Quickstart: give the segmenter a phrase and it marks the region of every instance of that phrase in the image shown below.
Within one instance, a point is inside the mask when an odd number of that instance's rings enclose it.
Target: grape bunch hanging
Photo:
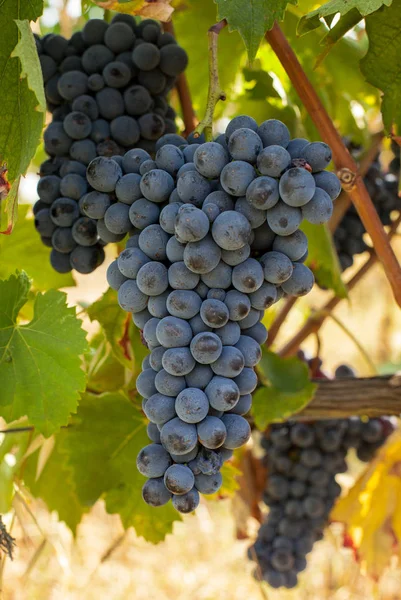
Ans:
[[[74,33],[70,40],[51,34],[36,39],[45,85],[46,101],[53,118],[44,133],[45,149],[50,158],[41,165],[37,191],[39,198],[34,207],[35,226],[44,244],[52,248],[50,260],[54,270],[64,273],[74,269],[81,273],[91,273],[104,259],[103,245],[123,238],[107,230],[103,220],[96,221],[85,208],[92,203],[93,191],[86,178],[87,165],[98,156],[120,156],[133,146],[153,153],[156,141],[164,134],[176,132],[174,111],[168,104],[167,95],[174,85],[177,77],[187,66],[187,55],[171,34],[162,31],[159,24],[152,20],[144,20],[137,24],[134,18],[128,15],[117,15],[110,24],[98,19],[89,20],[82,31]]]
[[[307,566],[306,556],[310,553],[315,543],[323,538],[324,530],[328,524],[330,512],[341,492],[341,487],[335,480],[336,475],[347,471],[346,455],[350,448],[355,449],[359,460],[369,462],[394,428],[388,419],[376,418],[365,420],[355,417],[347,419],[336,419],[314,422],[300,422],[290,421],[284,424],[274,424],[262,439],[262,446],[266,452],[263,461],[267,468],[267,483],[263,498],[269,510],[266,520],[260,527],[256,542],[248,551],[249,558],[257,563],[255,577],[266,581],[273,588],[284,587],[290,589],[297,586],[298,576]],[[336,372],[336,378],[354,376],[353,371],[346,365],[341,365]]]
[[[267,340],[267,332],[261,321],[265,310],[285,295],[305,295],[313,288],[314,276],[303,263],[307,255],[307,238],[299,228],[303,218],[315,224],[326,222],[332,214],[333,202],[341,190],[337,176],[325,170],[331,160],[331,152],[326,144],[291,138],[287,127],[278,120],[267,120],[259,126],[251,117],[241,116],[230,121],[225,133],[214,142],[188,144],[181,138],[170,134],[159,140],[154,161],[142,150],[131,150],[121,159],[98,157],[88,166],[88,181],[99,195],[127,196],[111,205],[113,220],[104,219],[106,226],[131,233],[126,248],[109,267],[107,274],[109,285],[118,292],[119,305],[130,313],[150,351],[137,380],[137,390],[143,398],[143,409],[149,420],[148,432],[151,443],[140,451],[137,462],[139,471],[149,479],[143,486],[143,499],[152,506],[162,506],[170,500],[178,511],[185,513],[197,508],[200,493],[213,494],[222,486],[221,465],[250,438],[250,426],[244,416],[249,410],[257,380],[255,368],[261,357],[261,345]]]
[[[398,194],[400,169],[399,146],[394,143],[393,148],[395,155],[389,166],[389,172],[384,173],[378,156],[370,166],[364,178],[364,182],[382,223],[386,226],[392,223],[392,212],[401,212],[401,199]],[[341,267],[343,271],[353,265],[354,256],[362,253],[370,248],[363,239],[366,231],[354,206],[351,205],[340,222],[333,236]],[[348,144],[353,154],[359,154],[358,149]]]

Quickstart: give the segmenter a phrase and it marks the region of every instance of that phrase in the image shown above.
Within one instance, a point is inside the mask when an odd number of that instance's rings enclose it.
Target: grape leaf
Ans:
[[[396,429],[381,449],[374,460],[370,462],[366,469],[346,495],[338,500],[331,514],[331,519],[345,524],[347,532],[351,539],[353,547],[369,575],[376,579],[382,576],[383,572],[390,564],[392,556],[396,552],[401,540],[401,433]]]
[[[6,176],[11,187],[20,175],[25,173],[38,145],[44,121],[43,85],[38,56],[33,42],[32,33],[28,34],[29,21],[38,19],[43,10],[43,0],[33,0],[26,2],[11,0],[4,0],[0,5],[0,68],[2,87],[2,117],[0,121],[0,167],[7,168],[2,177]],[[6,217],[8,225],[6,231],[12,230],[16,193],[10,200],[2,202],[2,217]],[[20,30],[17,21],[21,26]]]
[[[101,393],[107,391],[117,391],[124,387],[125,383],[125,370],[122,364],[118,360],[112,350],[111,346],[107,341],[102,331],[99,331],[97,335],[90,341],[90,347],[88,351],[84,356],[85,368],[88,378],[87,388],[94,392]]]
[[[276,20],[283,20],[287,4],[296,4],[298,0],[251,0],[247,3],[242,0],[214,0],[218,6],[218,20],[226,19],[229,27],[229,31],[238,31],[243,39],[248,53],[249,60],[253,62],[266,31],[272,28]]]
[[[75,317],[75,308],[67,308],[65,293],[54,290],[36,296],[34,304],[34,316],[30,323],[22,325],[17,322],[18,313],[27,301],[30,282],[25,273],[18,273],[7,280],[0,281],[0,378],[2,389],[0,400],[1,415],[9,422],[26,415],[31,423],[44,435],[48,437],[68,421],[70,413],[76,410],[80,391],[84,391],[86,378],[81,366],[79,355],[86,350],[85,332],[81,329],[81,321]]]
[[[131,320],[130,314],[122,310],[118,303],[117,296],[117,292],[109,288],[98,301],[94,302],[87,310],[88,315],[91,320],[97,320],[101,326],[105,334],[106,338],[110,344],[117,359],[126,367],[132,369],[132,365],[131,349],[124,345],[123,342],[127,317]]]
[[[312,270],[319,285],[325,288],[333,290],[336,296],[345,299],[348,295],[346,286],[342,279],[341,271],[336,251],[330,234],[326,225],[313,225],[305,221],[300,225],[308,239],[308,256],[306,263]]]
[[[91,506],[104,494],[108,512],[120,514],[124,527],[134,526],[138,534],[155,543],[163,539],[167,533],[171,532],[173,521],[180,518],[170,505],[156,509],[149,507],[141,498],[141,488],[146,479],[136,470],[136,457],[140,449],[150,443],[146,433],[146,421],[139,409],[132,404],[122,393],[115,392],[96,396],[89,394],[83,395],[76,417],[67,431],[62,444],[62,451],[67,454],[67,459],[79,500],[84,506]]]
[[[38,107],[42,112],[46,112],[46,103],[43,84],[43,79],[40,62],[38,56],[34,37],[28,20],[14,20],[20,32],[20,38],[18,43],[11,54],[11,58],[16,57],[20,59],[21,65],[21,70],[20,77],[27,79],[28,86],[34,93],[38,102]]]
[[[24,483],[29,489],[34,497],[43,499],[50,511],[56,511],[60,520],[65,522],[75,535],[77,527],[81,520],[84,513],[88,511],[88,508],[81,505],[71,481],[71,475],[69,470],[66,465],[66,455],[60,452],[60,439],[69,433],[62,431],[56,438],[53,448],[44,465],[41,462],[41,447],[27,457],[24,463],[23,474]]]
[[[321,25],[320,19],[325,19],[329,27],[334,16],[338,13],[342,16],[346,15],[347,13],[356,9],[360,14],[360,19],[380,9],[383,5],[390,6],[393,0],[331,0],[325,4],[305,15],[301,18],[298,27],[298,34],[302,35],[317,28]]]
[[[214,3],[201,0],[191,0],[190,7],[182,10],[177,9],[174,15],[174,26],[178,42],[189,51],[189,62],[186,73],[191,91],[192,101],[195,109],[201,113],[205,110],[208,88],[207,83],[209,75],[207,56],[207,31],[216,19],[216,11]],[[219,47],[220,83],[228,98],[233,95],[237,72],[244,54],[244,46],[240,36],[236,33],[230,33],[225,29],[220,32],[218,43]],[[224,103],[218,103],[216,107],[215,116],[219,116],[225,107]],[[194,44],[194,31],[196,31],[197,43]]]
[[[168,21],[174,9],[170,5],[173,0],[152,0],[150,3],[149,0],[109,0],[103,1],[95,0],[96,4],[105,9],[133,15],[139,15],[145,18],[157,19],[161,21]]]
[[[264,385],[256,390],[253,397],[252,412],[256,426],[263,431],[269,423],[281,421],[300,411],[312,400],[317,386],[310,382],[308,366],[297,357],[283,358],[270,351],[264,351],[258,370],[264,380]]]
[[[31,432],[19,432],[18,434],[10,433],[4,435],[0,445],[0,513],[7,513],[11,508],[12,502],[14,495],[14,479],[21,467],[21,463],[31,439]]]
[[[18,223],[11,236],[0,236],[0,278],[5,278],[14,273],[16,269],[25,269],[29,274],[32,279],[33,285],[37,290],[45,291],[50,288],[66,287],[76,285],[71,273],[65,274],[59,274],[51,267],[49,259],[50,249],[44,246],[34,228],[34,223],[32,218],[28,217],[29,205],[19,205],[18,210]]]
[[[365,57],[361,62],[361,69],[368,82],[383,92],[382,103],[381,107],[384,126],[388,133],[392,131],[394,125],[396,135],[401,135],[401,4],[401,0],[393,0],[391,6],[382,8],[374,14],[366,18],[366,30],[369,40],[369,48]]]

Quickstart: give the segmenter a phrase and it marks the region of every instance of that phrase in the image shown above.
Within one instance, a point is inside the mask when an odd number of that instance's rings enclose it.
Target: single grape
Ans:
[[[179,393],[175,401],[175,410],[179,418],[183,421],[189,423],[199,423],[207,416],[209,409],[209,402],[205,393],[199,389],[195,388],[187,388]]]
[[[139,312],[145,309],[147,305],[148,297],[140,291],[135,280],[128,280],[121,285],[118,292],[118,300],[119,304],[123,310],[134,313]]]
[[[261,257],[260,262],[262,266],[265,280],[270,283],[277,285],[279,285],[285,281],[291,276],[293,269],[293,264],[289,257],[284,253],[277,251],[273,251],[265,254]],[[286,240],[292,236],[282,237],[278,236],[276,240]]]
[[[164,447],[169,452],[179,455],[185,454],[191,451],[197,444],[197,429],[195,425],[187,423],[176,417],[166,423],[161,430],[161,440]]]
[[[227,211],[217,217],[212,226],[212,235],[215,242],[224,250],[237,250],[247,244],[250,238],[251,231],[251,227],[246,217],[235,211]]]
[[[267,211],[267,222],[272,231],[278,235],[276,236],[287,236],[297,231],[302,220],[302,212],[300,208],[290,206],[280,200],[273,208]]]
[[[195,510],[198,506],[200,501],[199,492],[194,488],[187,493],[182,495],[173,495],[172,500],[173,505],[176,510],[184,514],[189,513]]]
[[[313,224],[319,225],[328,222],[333,212],[333,205],[332,200],[327,192],[320,188],[316,188],[314,195],[308,203],[302,207],[302,215],[304,219]]]
[[[227,164],[223,169],[220,176],[220,182],[224,190],[228,193],[234,196],[244,196],[249,185],[255,179],[256,175],[254,167],[247,162],[235,160]]]
[[[264,147],[275,145],[283,146],[285,148],[287,147],[290,141],[290,134],[288,129],[285,124],[278,120],[274,119],[270,119],[265,121],[257,128],[257,132],[259,136],[262,140]]]
[[[203,274],[208,273],[214,269],[220,263],[221,251],[218,245],[214,241],[211,236],[207,236],[199,241],[186,244],[183,254],[183,259],[188,269],[194,273]]]
[[[106,273],[106,278],[108,283],[111,288],[117,291],[121,286],[127,279],[121,272],[118,267],[118,261],[114,260],[109,266]]]
[[[152,478],[145,482],[142,489],[142,497],[145,502],[149,505],[153,507],[158,507],[164,505],[171,499],[172,495],[166,487],[164,481],[162,477],[158,478]]]
[[[182,202],[192,204],[197,207],[200,208],[203,202],[210,193],[212,191],[210,182],[197,171],[187,171],[180,176],[177,182],[177,190],[179,198]]]
[[[209,220],[203,211],[190,204],[184,204],[179,208],[175,222],[175,233],[180,242],[194,242],[199,241],[205,237],[209,230]]]
[[[159,425],[163,425],[167,422],[176,417],[175,404],[175,399],[157,392],[148,397],[144,410],[144,411],[148,419],[153,423]],[[143,371],[144,374],[147,371]]]
[[[232,379],[219,376],[213,376],[213,377],[205,388],[205,392],[208,398],[210,404],[215,410],[226,411],[231,410],[237,403],[240,397],[240,392],[238,386]]]
[[[171,459],[167,451],[159,444],[150,444],[142,449],[139,453],[137,459],[137,467],[140,473],[146,477],[155,478],[162,477],[167,469],[172,463]]]
[[[308,163],[312,169],[313,173],[317,172],[322,171],[328,166],[332,159],[332,155],[330,147],[326,144],[322,142],[313,142],[306,145],[302,150],[302,156]]]
[[[308,203],[312,198],[315,192],[316,186],[314,178],[306,169],[298,167],[293,167],[286,171],[280,179],[279,186],[280,197],[287,205],[294,207],[299,207]]]
[[[262,286],[264,279],[264,273],[261,264],[256,259],[248,258],[247,260],[233,268],[232,275],[232,281],[233,285],[237,290],[246,294],[254,292]]]
[[[257,161],[257,167],[262,175],[277,178],[281,176],[284,171],[288,168],[291,162],[291,157],[285,148],[279,145],[270,145],[262,150],[258,156]]]
[[[155,169],[143,175],[140,184],[141,191],[144,197],[153,202],[159,203],[167,201],[174,188],[174,181],[170,174],[165,171],[159,169]]]
[[[162,365],[165,370],[172,375],[177,376],[181,376],[186,375],[192,371],[196,364],[188,347],[184,347],[182,348],[171,348],[164,351],[162,361]]]
[[[215,333],[209,332],[203,332],[194,336],[190,343],[190,349],[194,358],[198,363],[205,364],[209,364],[215,361],[220,355],[222,351],[222,344],[219,338]]]
[[[251,433],[250,425],[246,419],[239,415],[233,414],[225,414],[221,419],[227,431],[227,436],[224,442],[224,446],[229,449],[233,449],[238,448],[245,444],[249,440]]]
[[[257,365],[260,360],[262,355],[260,346],[255,340],[250,337],[245,335],[241,335],[240,339],[235,347],[240,350],[245,360],[245,367],[253,367]]]
[[[170,316],[163,318],[158,325],[156,333],[159,343],[166,348],[183,347],[189,345],[193,337],[192,330],[188,322],[182,319]]]
[[[273,250],[285,255],[292,261],[298,261],[308,252],[308,241],[306,235],[300,230],[298,230],[287,236],[277,236],[273,243]],[[268,254],[265,256],[269,256],[269,252]]]
[[[202,300],[193,290],[174,290],[169,295],[167,299],[167,308],[170,314],[176,317],[188,320],[195,316],[200,311]]]
[[[291,277],[282,284],[282,288],[286,294],[296,296],[302,296],[308,294],[311,290],[314,284],[314,277],[312,272],[309,268],[304,265],[300,263],[294,263],[293,273],[292,273]]]

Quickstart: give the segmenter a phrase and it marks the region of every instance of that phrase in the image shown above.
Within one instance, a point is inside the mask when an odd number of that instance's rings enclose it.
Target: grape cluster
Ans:
[[[324,171],[331,158],[330,148],[323,144],[290,139],[288,129],[281,121],[269,120],[259,126],[248,116],[232,119],[226,130],[215,142],[189,144],[177,135],[167,135],[159,140],[154,161],[141,149],[128,151],[120,162],[100,156],[90,163],[87,174],[89,183],[99,195],[114,192],[118,200],[107,209],[102,222],[111,232],[131,233],[126,248],[108,268],[107,277],[110,286],[118,292],[119,305],[130,313],[150,351],[137,380],[137,390],[143,398],[143,409],[150,422],[148,432],[151,443],[140,452],[137,462],[139,471],[149,478],[143,488],[143,498],[152,506],[161,506],[171,499],[178,512],[191,512],[199,504],[199,493],[210,494],[218,491],[222,483],[220,467],[250,436],[250,426],[244,416],[249,410],[257,379],[254,369],[261,357],[261,345],[267,340],[267,332],[261,321],[265,310],[285,295],[306,295],[313,287],[313,274],[303,263],[307,254],[307,238],[298,228],[303,218],[322,223],[332,214],[332,200],[340,191],[337,177]]]
[[[36,40],[45,86],[46,101],[53,118],[44,134],[45,149],[50,158],[41,165],[38,192],[39,199],[34,206],[35,226],[44,244],[52,248],[50,259],[55,271],[66,272],[75,269],[83,274],[93,271],[104,259],[103,245],[117,239],[91,216],[94,198],[93,190],[86,177],[87,166],[95,158],[101,156],[115,156],[117,161],[130,148],[140,148],[147,152],[154,152],[156,142],[164,133],[175,133],[175,113],[165,97],[174,85],[177,77],[186,67],[188,57],[171,34],[162,32],[159,24],[152,20],[143,20],[138,25],[131,15],[117,15],[110,24],[98,19],[89,20],[81,32],[75,32],[69,41],[59,35],[50,34]],[[95,192],[97,206],[108,201],[104,194],[101,201]]]
[[[383,225],[390,225],[392,221],[391,212],[401,210],[401,199],[398,195],[398,190],[400,170],[399,147],[394,147],[396,155],[390,164],[389,173],[384,173],[379,161],[379,156],[370,166],[364,178],[364,182]],[[360,254],[369,249],[363,238],[366,231],[354,206],[351,205],[340,222],[333,236],[342,271],[352,266],[355,255]]]
[[[262,439],[262,445],[266,452],[264,461],[268,469],[268,477],[264,498],[269,510],[267,518],[260,528],[256,542],[249,550],[249,557],[258,564],[256,576],[275,588],[283,587],[292,588],[296,586],[298,574],[306,568],[306,556],[312,549],[315,542],[322,539],[324,530],[328,523],[330,512],[342,489],[334,477],[347,470],[346,458],[348,449],[355,448],[360,461],[369,462],[392,430],[390,421],[383,419],[369,419],[351,418],[316,422],[291,422],[272,426],[267,436]],[[336,377],[352,377],[354,372],[344,365],[337,368]]]

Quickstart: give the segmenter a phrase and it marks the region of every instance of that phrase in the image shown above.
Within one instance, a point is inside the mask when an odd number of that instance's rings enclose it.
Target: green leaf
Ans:
[[[84,391],[86,379],[79,356],[86,350],[85,332],[81,329],[81,321],[75,317],[75,308],[67,308],[65,293],[54,290],[36,296],[34,304],[34,316],[30,323],[22,325],[17,322],[17,315],[28,299],[29,281],[26,273],[18,273],[7,280],[0,281],[0,378],[2,389],[0,400],[1,415],[9,422],[26,415],[34,426],[47,437],[67,423],[71,412],[76,410],[80,391]]]
[[[380,9],[383,5],[390,6],[393,0],[330,0],[330,1],[302,17],[298,26],[298,34],[302,35],[317,28],[321,25],[320,19],[323,18],[330,24],[334,16],[338,13],[342,16],[346,15],[349,11],[357,10],[360,14],[362,18]]]
[[[98,393],[109,391],[117,391],[124,387],[125,383],[125,370],[122,364],[117,359],[110,345],[106,340],[103,332],[99,332],[97,336],[91,341],[89,350],[85,355],[85,368],[88,378],[87,388]]]
[[[20,32],[20,38],[18,43],[11,55],[12,58],[19,58],[21,63],[21,78],[26,78],[30,90],[34,91],[38,104],[39,108],[42,112],[46,112],[46,103],[43,84],[43,78],[39,59],[34,37],[28,20],[16,20],[15,22]]]
[[[11,236],[0,236],[0,278],[5,278],[14,273],[16,269],[27,271],[32,279],[33,285],[37,290],[46,290],[50,288],[66,287],[75,285],[74,279],[70,273],[66,274],[59,274],[51,267],[49,259],[50,250],[43,245],[37,232],[35,231],[33,219],[28,217],[29,205],[20,205],[18,208],[18,222]]]
[[[202,0],[191,0],[190,5],[187,9],[177,9],[174,15],[174,26],[178,41],[188,52],[190,58],[186,73],[191,91],[192,101],[195,109],[202,117],[206,106],[208,86],[207,84],[209,75],[207,56],[207,32],[209,28],[216,20],[216,8],[213,2]],[[218,43],[219,47],[220,83],[228,98],[232,96],[239,67],[245,53],[243,43],[240,37],[237,33],[230,34],[226,28],[220,33]],[[219,116],[224,109],[225,103],[219,103],[216,108],[215,116]],[[196,40],[194,40],[194,32],[196,32]]]
[[[138,407],[134,406],[122,393],[108,393],[98,396],[85,394],[82,398],[77,415],[63,440],[62,449],[67,455],[67,460],[80,502],[86,506],[91,506],[104,494],[108,512],[120,514],[124,527],[135,527],[137,534],[152,542],[160,541],[171,531],[173,521],[179,519],[179,515],[169,505],[156,509],[149,507],[141,498],[141,487],[146,480],[136,469],[136,458],[140,449],[150,443],[146,433],[146,422]]]
[[[361,21],[362,17],[357,9],[353,9],[347,13],[347,14],[340,18],[334,27],[330,29],[322,39],[320,44],[324,45],[324,49],[321,54],[317,58],[316,65],[318,66],[331,50],[336,43],[349,31],[357,25]]]
[[[12,433],[4,434],[2,441],[0,443],[0,513],[7,513],[11,508],[12,502],[14,495],[14,480],[21,466],[21,462],[24,456],[31,439],[31,432],[26,432]]]
[[[252,411],[257,428],[263,431],[270,423],[284,421],[301,410],[310,403],[313,397],[316,389],[316,384],[309,383],[303,390],[293,394],[283,392],[271,386],[261,387],[254,393]]]
[[[361,62],[361,69],[367,81],[383,92],[382,109],[383,122],[387,132],[391,132],[395,125],[397,136],[401,134],[401,15],[401,0],[394,0],[390,7],[384,7],[372,15],[366,18],[366,30],[369,40],[369,49],[365,57]]]
[[[37,76],[39,61],[32,53],[32,37],[26,34],[26,24],[22,25],[24,32],[22,37],[17,22],[36,20],[41,14],[43,10],[43,0],[32,0],[24,2],[13,0],[4,0],[0,5],[0,67],[2,90],[2,116],[0,120],[0,167],[5,164],[9,183],[13,185],[20,175],[25,173],[34,154],[40,139],[44,120],[43,103],[43,97],[38,90],[40,86],[39,80]],[[6,212],[8,227],[12,229],[13,219],[13,205],[7,201],[2,208],[2,212]],[[39,102],[36,94],[42,97]],[[30,87],[35,88],[34,93]],[[35,65],[31,73],[29,71]]]
[[[128,313],[122,310],[118,303],[117,296],[117,292],[109,288],[98,301],[94,302],[87,310],[88,315],[90,319],[98,321],[104,331],[106,338],[110,344],[117,359],[126,367],[131,369],[133,368],[132,357],[129,353],[131,349],[124,344],[125,327]]]
[[[331,235],[326,225],[313,225],[305,221],[300,225],[308,239],[308,256],[306,263],[313,271],[317,282],[321,287],[333,290],[336,296],[342,298],[346,298],[348,294],[346,286],[342,279],[341,270]]]
[[[229,27],[229,31],[238,31],[243,39],[248,53],[249,60],[253,62],[266,31],[272,28],[276,20],[282,20],[288,3],[296,4],[297,0],[252,0],[248,2],[241,0],[214,0],[218,6],[218,20],[226,19]]]
[[[264,351],[258,369],[265,381],[265,385],[256,391],[253,398],[252,412],[256,426],[263,431],[269,423],[283,420],[305,407],[313,397],[317,386],[309,381],[309,371],[307,365],[297,357],[283,358],[270,351]]]
[[[88,508],[81,505],[71,481],[71,474],[66,464],[66,455],[60,452],[60,439],[69,434],[63,431],[56,437],[53,448],[50,454],[43,465],[41,460],[41,447],[27,457],[24,464],[23,473],[24,484],[29,488],[33,496],[37,498],[41,498],[45,503],[50,511],[56,511],[60,520],[65,522],[75,535],[77,527],[81,520],[84,513],[88,511]]]
[[[106,511],[112,514],[119,514],[123,525],[125,529],[133,527],[138,535],[144,537],[145,540],[155,544],[164,540],[167,534],[172,533],[173,525],[175,521],[180,520],[180,516],[174,508],[171,502],[164,506],[155,508],[148,505],[143,501],[141,490],[142,486],[145,482],[145,478],[138,474],[138,480],[133,483],[123,482],[116,488],[112,489],[106,493],[105,499]],[[130,466],[131,469],[136,470],[135,460],[133,460]]]
[[[273,79],[270,74],[264,70],[260,69],[243,68],[243,72],[245,81],[254,83],[253,87],[248,87],[247,90],[249,97],[253,100],[262,100],[266,98],[281,98],[273,86]]]

